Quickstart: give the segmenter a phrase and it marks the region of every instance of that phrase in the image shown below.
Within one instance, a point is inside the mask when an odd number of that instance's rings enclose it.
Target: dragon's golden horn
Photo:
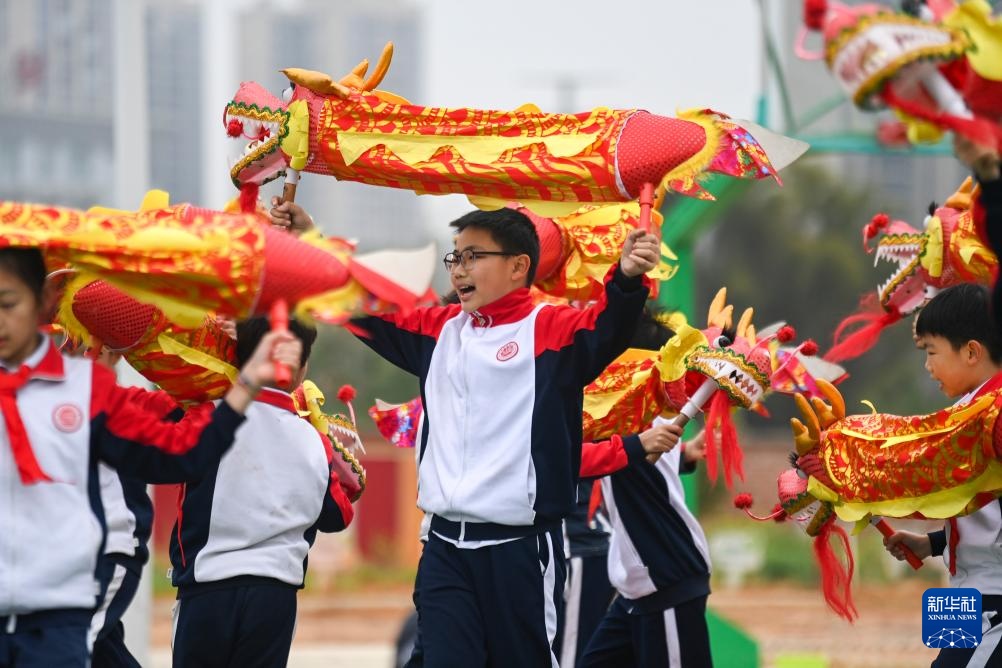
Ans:
[[[794,393],[794,400],[798,409],[802,415],[810,436],[816,443],[820,438],[820,433],[821,429],[816,415],[811,405],[802,393]]]
[[[818,417],[821,427],[826,429],[838,419],[834,413],[830,405],[820,398],[816,397],[811,397],[810,403]]]
[[[372,90],[381,83],[387,72],[393,55],[393,42],[387,42],[373,71],[369,77],[362,86],[362,90],[368,91]]]
[[[722,329],[728,329],[731,327],[733,319],[733,305],[726,305],[717,315],[715,321],[711,324]]]
[[[736,336],[743,337],[748,341],[749,345],[754,346],[754,339],[749,339],[748,335],[748,331],[753,315],[753,308],[749,307],[743,311],[736,328]]]
[[[304,86],[312,91],[325,95],[334,95],[341,98],[347,98],[352,92],[340,83],[331,79],[329,75],[314,71],[297,68],[287,68],[280,71],[293,83]]]
[[[967,177],[957,190],[946,199],[942,206],[959,210],[966,210],[971,208],[972,201],[976,195],[977,187],[975,183],[971,177]]]
[[[707,327],[714,326],[717,320],[717,317],[723,309],[726,303],[726,287],[721,287],[712,300],[708,309],[707,323]]]
[[[362,59],[356,67],[351,70],[351,74],[352,74],[360,78],[364,78],[368,69],[369,63],[368,59]]]
[[[845,418],[846,413],[844,398],[836,387],[828,381],[821,378],[816,378],[815,382],[818,388],[831,405],[834,415],[839,419]]]
[[[812,438],[808,429],[798,418],[791,418],[790,422],[793,433],[795,448],[798,454],[802,456],[814,449],[818,441]]]
[[[755,327],[753,323],[749,323],[747,330],[747,337],[749,341],[753,346],[757,340],[757,332]]]

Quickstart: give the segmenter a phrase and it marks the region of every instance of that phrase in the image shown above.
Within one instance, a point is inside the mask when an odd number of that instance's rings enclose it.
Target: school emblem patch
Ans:
[[[82,411],[78,406],[71,404],[61,404],[54,409],[53,414],[53,422],[57,429],[66,433],[71,433],[79,430],[83,423],[83,415]]]
[[[514,357],[518,352],[519,348],[517,342],[512,341],[503,345],[497,352],[496,357],[498,361],[504,362]]]

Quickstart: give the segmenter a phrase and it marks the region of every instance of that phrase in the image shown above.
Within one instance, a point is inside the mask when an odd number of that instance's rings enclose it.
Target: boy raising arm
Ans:
[[[419,447],[419,508],[432,515],[430,533],[418,570],[415,594],[425,665],[551,665],[565,570],[560,534],[561,520],[573,509],[581,450],[583,388],[627,347],[648,294],[641,275],[657,266],[660,245],[656,236],[636,230],[625,241],[621,262],[607,276],[604,298],[587,310],[533,303],[529,293],[539,256],[539,241],[532,223],[518,211],[503,209],[495,211],[474,211],[453,222],[455,248],[444,260],[461,304],[352,321],[361,340],[386,359],[418,376],[425,409]]]

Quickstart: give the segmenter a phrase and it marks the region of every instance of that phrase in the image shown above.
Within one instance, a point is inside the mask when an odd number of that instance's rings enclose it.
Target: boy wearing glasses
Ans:
[[[418,571],[415,593],[424,665],[464,665],[555,666],[554,641],[561,607],[565,570],[560,521],[573,509],[581,452],[581,415],[584,387],[627,347],[648,294],[642,275],[658,265],[660,245],[656,236],[637,230],[625,240],[621,261],[607,278],[604,298],[588,309],[533,303],[529,294],[539,257],[539,239],[529,218],[511,209],[471,212],[453,222],[455,249],[444,258],[460,304],[353,320],[361,340],[389,361],[419,377],[424,410],[419,449],[419,507],[433,517]]]

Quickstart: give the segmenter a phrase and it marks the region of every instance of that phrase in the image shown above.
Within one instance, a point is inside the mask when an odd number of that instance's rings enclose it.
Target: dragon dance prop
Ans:
[[[715,172],[742,178],[777,178],[776,170],[806,151],[806,145],[708,110],[692,110],[672,119],[643,111],[600,108],[576,114],[549,114],[529,104],[512,111],[416,106],[396,95],[375,89],[388,69],[393,47],[388,43],[373,73],[366,78],[367,60],[338,82],[323,73],[299,69],[282,70],[292,85],[280,99],[255,82],[244,82],[226,107],[222,121],[237,150],[230,174],[237,188],[254,187],[286,174],[286,198],[291,197],[302,171],[380,186],[407,189],[420,194],[464,194],[481,208],[498,208],[513,200],[544,216],[566,215],[586,204],[616,203],[640,198],[648,202],[655,187],[691,196],[713,199],[696,181],[701,174]]]
[[[731,406],[763,411],[761,403],[770,389],[787,392],[816,390],[815,373],[837,381],[844,377],[844,369],[834,364],[807,362],[816,351],[816,346],[811,340],[793,348],[779,346],[795,338],[793,327],[779,325],[757,334],[752,321],[753,310],[746,309],[732,333],[731,322],[733,307],[726,304],[726,289],[721,289],[715,297],[709,309],[707,329],[700,331],[690,326],[677,314],[665,323],[676,333],[660,351],[630,349],[614,361],[585,391],[583,428],[586,441],[603,440],[612,435],[635,432],[650,424],[655,417],[675,418],[684,412],[690,418],[708,401],[706,421],[707,473],[711,480],[718,479],[716,426],[720,426],[721,462],[726,485],[730,488],[734,474],[743,479],[742,455],[730,414]],[[732,342],[724,348],[714,344],[725,331]]]
[[[360,497],[366,486],[366,473],[356,456],[357,451],[365,452],[357,430],[352,401],[355,396],[355,389],[347,384],[338,391],[338,399],[345,403],[349,412],[349,417],[342,414],[328,414],[323,411],[325,398],[321,390],[311,380],[306,380],[291,393],[298,414],[309,421],[318,432],[327,436],[333,446],[332,470],[338,477],[350,501],[354,503]]]
[[[1002,22],[991,15],[991,6],[983,0],[938,0],[924,4],[915,16],[876,4],[843,5],[825,0],[804,0],[804,19],[806,27],[824,33],[824,54],[809,53],[803,46],[805,31],[801,32],[796,48],[798,56],[807,59],[825,59],[828,68],[857,106],[865,110],[892,108],[906,124],[908,137],[913,143],[939,140],[942,130],[956,131],[983,145],[1002,148],[1002,32]]]
[[[425,297],[434,266],[431,247],[407,256],[386,252],[354,257],[354,245],[340,239],[311,236],[296,237],[272,228],[262,217],[252,214],[232,214],[195,207],[189,204],[144,208],[137,212],[97,209],[86,212],[65,208],[0,201],[0,247],[37,247],[44,251],[50,269],[72,269],[80,281],[103,280],[140,302],[155,305],[171,323],[183,328],[201,328],[208,312],[237,319],[268,312],[274,302],[285,299],[295,305],[299,315],[339,325],[353,313],[411,308]],[[394,280],[399,274],[407,280]]]
[[[997,376],[987,383],[972,401],[922,416],[899,416],[887,414],[846,415],[843,397],[832,385],[818,381],[825,399],[794,396],[804,420],[791,419],[796,450],[795,468],[784,471],[780,477],[780,506],[772,516],[785,514],[796,520],[815,540],[815,552],[829,550],[828,537],[845,533],[834,524],[836,518],[855,523],[860,529],[884,516],[917,519],[943,519],[968,514],[1002,495],[1002,425],[998,419],[1002,404],[1002,380]],[[837,574],[826,576],[826,598],[835,611],[846,617],[852,554],[846,546],[850,567],[847,580]],[[835,568],[830,555],[822,563],[822,571]],[[735,500],[741,508],[750,505],[750,498]]]
[[[979,237],[971,205],[978,195],[978,188],[969,177],[941,206],[933,208],[925,220],[921,231],[902,221],[892,221],[884,214],[878,214],[863,230],[864,248],[874,255],[875,264],[884,261],[895,263],[894,270],[890,277],[878,286],[876,298],[865,298],[858,312],[845,318],[835,331],[835,346],[824,355],[826,360],[838,362],[859,356],[875,345],[883,329],[920,309],[937,291],[963,282],[990,283],[998,271],[998,259]],[[875,237],[877,242],[873,248],[869,243]]]

